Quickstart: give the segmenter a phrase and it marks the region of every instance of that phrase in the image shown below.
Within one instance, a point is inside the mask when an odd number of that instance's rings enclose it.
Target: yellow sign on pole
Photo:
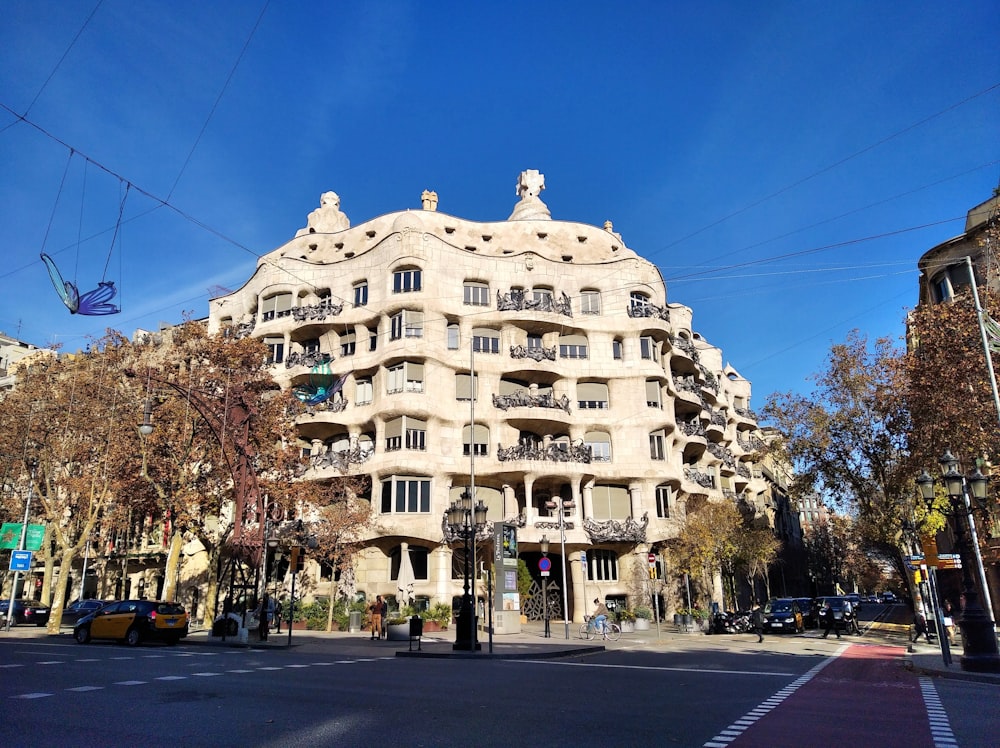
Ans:
[[[929,567],[938,567],[938,552],[936,538],[932,536],[926,536],[922,538],[921,543],[925,558],[924,563]]]

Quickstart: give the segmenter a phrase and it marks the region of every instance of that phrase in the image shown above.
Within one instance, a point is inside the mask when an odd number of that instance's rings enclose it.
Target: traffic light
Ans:
[[[291,549],[291,557],[290,566],[292,573],[298,573],[302,571],[304,567],[305,554],[305,548],[298,546],[293,546]]]
[[[919,584],[923,581],[922,574],[921,570],[917,569],[918,570],[914,570],[914,583]]]
[[[652,581],[657,579],[657,570],[655,566],[650,566],[649,569],[649,577]]]

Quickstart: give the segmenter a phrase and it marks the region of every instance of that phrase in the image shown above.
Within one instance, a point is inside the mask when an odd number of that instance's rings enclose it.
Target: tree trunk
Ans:
[[[182,532],[175,530],[170,537],[168,552],[165,564],[164,577],[164,586],[162,595],[162,599],[169,601],[177,600],[177,582],[181,552],[183,544],[183,536]]]
[[[58,634],[66,595],[66,586],[71,576],[72,563],[76,554],[76,547],[71,547],[63,550],[61,555],[60,566],[61,572],[55,585],[55,594],[51,604],[50,613],[47,626],[47,634]]]
[[[206,546],[207,562],[207,570],[206,593],[203,610],[202,619],[203,625],[210,628],[213,622],[218,597],[219,585],[218,575],[220,550],[217,545]],[[206,545],[203,539],[202,544]]]

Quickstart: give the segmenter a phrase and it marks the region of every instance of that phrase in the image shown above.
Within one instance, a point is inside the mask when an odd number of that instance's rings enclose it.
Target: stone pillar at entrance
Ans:
[[[572,614],[571,621],[577,623],[583,623],[583,617],[588,610],[587,604],[584,593],[585,589],[584,585],[583,570],[580,561],[579,551],[572,552],[567,551],[569,564],[570,590],[570,610]]]

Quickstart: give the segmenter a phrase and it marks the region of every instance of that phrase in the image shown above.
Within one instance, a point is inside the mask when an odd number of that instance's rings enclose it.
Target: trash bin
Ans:
[[[409,648],[412,652],[412,645],[415,640],[418,645],[418,650],[421,649],[422,636],[423,620],[421,617],[415,615],[410,617],[409,622]]]
[[[349,614],[349,632],[354,633],[360,632],[362,627],[362,613],[359,611],[351,611]]]

